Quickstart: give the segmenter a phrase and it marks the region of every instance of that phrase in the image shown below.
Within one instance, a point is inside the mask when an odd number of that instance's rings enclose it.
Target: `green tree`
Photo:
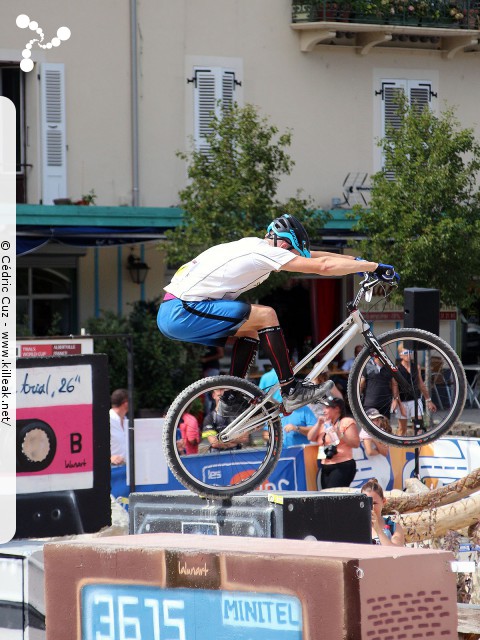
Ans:
[[[477,179],[480,168],[480,146],[471,129],[461,127],[452,108],[447,108],[438,117],[428,108],[421,110],[401,99],[398,104],[399,127],[388,130],[385,138],[379,142],[384,154],[386,169],[373,176],[370,209],[360,211],[360,219],[355,229],[368,238],[358,244],[363,257],[393,264],[401,275],[401,288],[416,286],[440,289],[443,303],[462,306],[467,305],[476,294],[472,280],[480,271],[480,196]]]
[[[255,106],[249,104],[242,108],[235,104],[231,109],[224,110],[221,116],[212,116],[211,131],[207,137],[209,153],[195,149],[193,145],[189,152],[179,152],[178,156],[187,162],[189,183],[179,194],[184,215],[182,227],[165,232],[169,242],[160,246],[166,250],[169,262],[178,266],[212,245],[264,234],[270,221],[283,213],[290,213],[297,216],[305,225],[312,239],[319,236],[319,231],[324,225],[327,216],[314,211],[310,199],[300,197],[300,193],[284,202],[280,202],[277,197],[277,190],[282,175],[289,174],[295,164],[286,151],[290,145],[292,136],[290,131],[282,133],[264,117],[260,116]],[[262,293],[280,284],[283,274],[268,286],[263,285]],[[255,296],[261,294],[257,288]]]
[[[91,335],[120,334],[131,334],[133,338],[134,364],[134,399],[136,408],[166,409],[182,389],[200,378],[200,358],[204,348],[194,345],[170,340],[160,333],[156,324],[156,316],[159,300],[135,303],[128,317],[119,316],[110,311],[106,311],[98,318],[90,318],[85,325]],[[97,338],[94,344],[96,353],[108,354],[109,364],[110,390],[127,387],[127,353],[125,341],[114,338]]]

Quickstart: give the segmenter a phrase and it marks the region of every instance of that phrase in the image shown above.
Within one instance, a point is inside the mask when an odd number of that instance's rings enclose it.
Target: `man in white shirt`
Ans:
[[[282,386],[282,398],[285,410],[289,412],[328,394],[332,384],[330,380],[322,385],[305,384],[294,378],[288,351],[275,309],[263,305],[251,304],[236,300],[242,293],[257,286],[276,270],[332,276],[342,276],[360,271],[375,272],[380,278],[391,281],[394,273],[393,267],[363,260],[359,264],[354,257],[319,251],[310,251],[310,243],[305,227],[293,216],[286,214],[272,221],[263,239],[251,237],[215,246],[205,251],[177,271],[169,285],[165,287],[166,294],[158,312],[157,322],[161,333],[173,339],[208,345],[225,345],[228,338],[234,338],[230,374],[244,378],[260,344],[269,358]],[[235,397],[225,393],[222,397],[221,415],[228,417],[238,414]]]
[[[127,423],[126,416],[128,412],[129,405],[128,398],[128,391],[125,389],[116,389],[111,396],[111,408],[109,412],[110,424],[111,460],[111,465],[124,465],[126,462],[126,431]]]

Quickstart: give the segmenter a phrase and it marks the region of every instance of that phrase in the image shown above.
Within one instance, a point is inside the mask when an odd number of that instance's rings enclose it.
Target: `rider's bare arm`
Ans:
[[[343,257],[351,260],[355,260],[355,257],[350,255],[346,255],[333,252],[323,251],[311,250],[311,257],[314,258],[329,256],[336,257]]]
[[[351,274],[358,272],[373,272],[378,267],[378,263],[374,262],[352,260],[352,256],[344,256],[336,254],[328,254],[317,257],[307,258],[301,256],[297,256],[281,267],[281,270],[285,270],[290,272],[309,273],[313,273],[325,276],[341,276]],[[321,254],[324,252],[313,252],[316,254]]]

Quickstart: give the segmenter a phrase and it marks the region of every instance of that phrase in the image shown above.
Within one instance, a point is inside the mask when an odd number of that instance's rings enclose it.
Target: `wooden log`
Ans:
[[[405,530],[405,537],[407,542],[415,542],[444,536],[448,530],[460,530],[475,524],[479,521],[480,507],[480,495],[476,495],[459,500],[453,504],[449,504],[436,508],[432,508],[419,512],[405,513],[400,517],[400,521]]]
[[[396,496],[390,496],[386,493],[387,501],[383,510],[386,515],[395,511],[400,513],[415,512],[438,507],[450,504],[467,497],[480,490],[480,468],[477,468],[466,476],[441,488],[433,490],[427,493],[417,494],[404,494],[400,497]]]
[[[461,604],[457,604],[458,618],[458,633],[463,635],[459,637],[469,638],[478,638],[480,634],[480,605]]]

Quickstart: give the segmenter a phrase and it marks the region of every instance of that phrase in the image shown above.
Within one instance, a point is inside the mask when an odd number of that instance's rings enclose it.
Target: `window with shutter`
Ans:
[[[64,85],[64,64],[42,63],[40,74],[41,98],[41,126],[42,148],[42,204],[52,204],[55,198],[63,198],[67,196],[66,156],[65,98]]]
[[[193,80],[194,86],[194,137],[196,149],[208,155],[209,147],[206,137],[211,131],[211,122],[213,115],[221,115],[222,110],[230,109],[235,100],[235,88],[238,83],[234,71],[220,67],[205,68],[195,67]]]
[[[388,138],[388,128],[398,129],[400,125],[400,118],[398,112],[398,98],[402,93],[407,96],[409,103],[420,111],[426,106],[431,107],[431,98],[437,95],[432,92],[432,84],[428,82],[401,79],[383,81],[381,89],[377,94],[381,96],[382,102],[382,111],[381,138]],[[387,170],[386,174],[389,179],[394,179],[394,173]],[[382,153],[382,168],[385,168],[385,159]]]

